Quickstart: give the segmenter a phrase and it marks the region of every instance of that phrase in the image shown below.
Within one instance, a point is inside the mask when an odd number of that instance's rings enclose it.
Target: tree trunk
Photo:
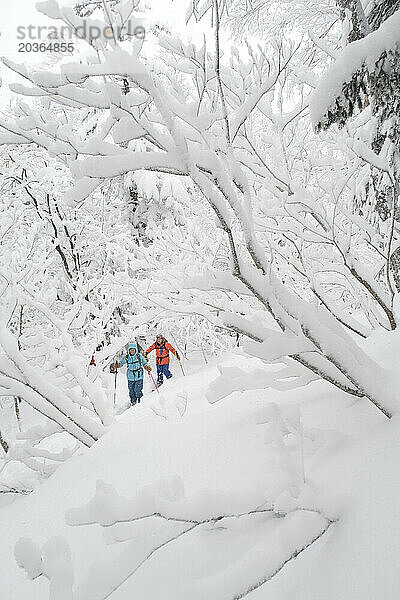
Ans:
[[[8,443],[6,441],[3,437],[1,431],[0,432],[0,444],[3,449],[6,455],[8,453],[9,447]]]
[[[20,408],[21,398],[17,397],[14,397],[14,406],[15,414],[19,431],[21,431],[20,412]]]

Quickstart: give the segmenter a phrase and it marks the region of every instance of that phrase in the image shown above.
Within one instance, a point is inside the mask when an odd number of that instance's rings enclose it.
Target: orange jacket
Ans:
[[[156,365],[162,365],[169,364],[170,360],[169,351],[176,355],[176,350],[164,339],[161,345],[157,344],[157,342],[153,343],[146,351],[146,355],[155,349],[156,349]]]

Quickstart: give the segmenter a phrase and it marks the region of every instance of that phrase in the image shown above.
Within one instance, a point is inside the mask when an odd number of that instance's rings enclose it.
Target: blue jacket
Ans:
[[[143,366],[147,364],[147,360],[138,350],[136,343],[130,343],[128,347],[128,354],[122,358],[121,362],[121,366],[127,363],[127,377],[128,381],[137,381],[142,380],[144,375]],[[132,357],[129,353],[129,348],[134,348],[136,351]]]

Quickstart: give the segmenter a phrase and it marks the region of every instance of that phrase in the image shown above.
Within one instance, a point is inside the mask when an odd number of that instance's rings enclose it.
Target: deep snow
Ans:
[[[31,538],[42,547],[52,536],[62,536],[69,542],[74,575],[74,600],[125,600],[129,598],[179,600],[234,600],[267,578],[295,553],[327,529],[313,545],[285,565],[274,578],[246,596],[250,599],[309,600],[393,600],[400,590],[400,516],[399,499],[400,419],[388,421],[368,402],[355,400],[322,383],[313,383],[303,389],[287,392],[268,390],[234,393],[212,405],[204,398],[210,382],[219,376],[215,362],[184,378],[177,377],[164,385],[160,396],[148,390],[141,405],[124,412],[107,434],[89,450],[69,460],[34,493],[0,509],[0,596],[6,600],[49,599],[49,583],[43,576],[30,582],[14,558],[14,547],[19,538]],[[249,371],[261,367],[261,361],[230,355],[217,362],[226,367],[238,365]],[[126,382],[120,376],[119,393],[120,403],[127,403]],[[66,525],[66,516],[69,523],[100,521],[106,525]],[[180,521],[145,516],[154,512]],[[198,526],[192,521],[207,521]],[[57,546],[63,552],[63,540]],[[306,483],[303,478],[302,454]]]

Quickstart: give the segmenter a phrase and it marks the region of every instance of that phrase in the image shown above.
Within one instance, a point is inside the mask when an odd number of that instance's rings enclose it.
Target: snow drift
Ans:
[[[396,475],[400,452],[399,421],[388,422],[369,402],[350,398],[317,381],[301,390],[285,392],[258,390],[236,391],[212,405],[204,399],[212,381],[218,378],[222,369],[239,367],[250,372],[262,366],[259,360],[230,355],[217,365],[208,366],[191,375],[167,383],[161,396],[148,392],[142,404],[125,412],[111,430],[88,451],[69,460],[34,493],[0,509],[0,576],[3,598],[17,600],[50,598],[57,600],[87,600],[141,598],[204,599],[264,598],[268,595],[285,600],[291,598],[357,600],[394,597],[400,583],[400,559],[397,542],[400,532],[399,479]],[[125,381],[121,381],[120,397],[125,397]]]

